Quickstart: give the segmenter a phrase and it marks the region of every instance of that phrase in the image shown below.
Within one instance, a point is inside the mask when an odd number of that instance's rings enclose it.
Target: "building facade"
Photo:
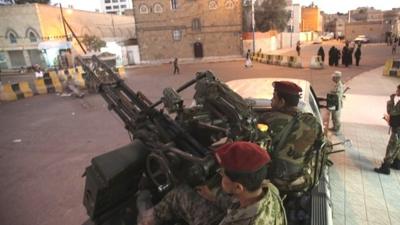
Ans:
[[[345,36],[347,40],[353,40],[359,35],[366,35],[367,38],[372,42],[384,42],[385,40],[385,30],[384,26],[383,21],[373,21],[368,22],[358,22],[346,23],[345,30]]]
[[[114,14],[122,15],[126,9],[132,9],[132,0],[100,0],[103,12]]]
[[[302,7],[301,14],[302,21],[301,22],[301,31],[304,32],[312,32],[310,31],[318,32],[322,32],[323,30],[323,18],[318,7],[312,4],[313,5],[311,5],[307,7]]]
[[[158,62],[167,62],[176,57],[183,59],[189,59],[207,57],[235,56],[241,55],[242,49],[241,45],[242,17],[242,3],[238,0],[230,0],[188,1],[166,0],[138,0],[134,2],[134,12],[136,27],[137,38],[140,50],[140,57],[143,63]]]
[[[352,10],[349,11],[350,15],[350,22],[369,22],[382,21],[383,17],[383,11],[375,9],[372,7],[359,7],[358,9]]]
[[[383,20],[385,28],[386,33],[390,34],[393,36],[400,36],[400,8],[394,8],[394,9],[386,11],[384,11],[383,16]]]
[[[324,27],[324,32],[334,33],[335,35],[335,37],[343,37],[345,33],[345,26],[348,18],[348,14],[342,14],[339,13],[335,14],[325,14],[323,15]]]
[[[72,33],[67,24],[63,23],[60,8],[43,4],[24,4],[22,5],[9,5],[0,7],[0,44],[0,68],[14,68],[27,67],[36,64],[44,66],[54,66],[54,58],[58,56],[61,50],[70,49],[78,54],[82,52],[75,38],[72,38]],[[134,22],[133,17],[128,17],[77,10],[68,9],[64,9],[63,13],[65,20],[72,29],[77,37],[81,39],[85,34],[98,36],[103,40],[108,42],[113,41],[117,42],[135,37]]]
[[[290,13],[290,17],[288,22],[286,31],[289,32],[297,33],[301,32],[301,10],[301,6],[298,4],[288,4],[288,7],[287,5],[286,10]]]

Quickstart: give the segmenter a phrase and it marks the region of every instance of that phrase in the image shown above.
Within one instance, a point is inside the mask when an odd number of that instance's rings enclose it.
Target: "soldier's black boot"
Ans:
[[[391,165],[390,164],[390,168],[398,170],[400,170],[400,160],[399,159],[395,159]]]
[[[382,165],[378,168],[374,168],[374,171],[378,173],[389,175],[390,175],[390,164],[386,163],[382,163]]]

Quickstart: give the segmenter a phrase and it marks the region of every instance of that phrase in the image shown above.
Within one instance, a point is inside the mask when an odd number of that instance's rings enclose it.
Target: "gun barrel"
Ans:
[[[187,82],[181,86],[176,90],[177,92],[178,93],[179,93],[189,87],[194,84],[199,80],[203,79],[207,75],[204,73],[197,76],[197,77]],[[158,101],[151,105],[150,108],[154,108],[158,106],[158,105],[162,103],[162,100],[158,100]]]

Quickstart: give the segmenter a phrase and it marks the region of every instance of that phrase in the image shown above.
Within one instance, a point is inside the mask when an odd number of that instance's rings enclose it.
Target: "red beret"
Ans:
[[[292,82],[288,81],[276,81],[272,83],[272,86],[279,92],[296,95],[299,95],[301,91],[302,93],[302,88],[300,87],[296,84]]]
[[[270,157],[267,151],[263,149],[256,144],[248,142],[240,141],[236,141],[238,142],[229,143],[222,146],[217,149],[215,153],[217,159],[220,165],[225,169],[229,171],[236,172],[255,172],[260,169],[266,164],[270,161]]]

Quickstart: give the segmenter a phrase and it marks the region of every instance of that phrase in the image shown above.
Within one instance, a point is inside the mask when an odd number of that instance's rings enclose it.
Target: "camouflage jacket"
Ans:
[[[387,113],[392,116],[396,116],[400,115],[400,101],[397,101],[396,105],[394,102],[394,100],[389,100],[387,103]]]
[[[264,197],[259,201],[251,205],[244,208],[239,208],[239,202],[233,203],[227,214],[224,218],[219,225],[285,225],[287,224],[285,211],[279,193],[278,189],[271,183],[265,180],[263,183]]]
[[[278,111],[265,113],[262,118],[261,121],[267,124],[272,141],[271,151],[272,163],[269,176],[272,182],[278,187],[280,191],[302,191],[308,188],[313,182],[313,173],[315,162],[314,160],[313,149],[315,143],[322,143],[324,140],[324,136],[322,130],[321,125],[311,113],[306,113],[300,112],[294,109],[287,111]],[[298,114],[298,121],[295,123],[286,137],[281,137],[281,133],[292,120],[295,114]],[[282,138],[284,138],[283,144],[279,147],[279,143]]]
[[[344,86],[341,80],[340,80],[336,83],[335,83],[334,87],[331,91],[330,93],[332,94],[336,94],[338,97],[338,109],[340,110],[342,107],[343,103],[344,87]]]

